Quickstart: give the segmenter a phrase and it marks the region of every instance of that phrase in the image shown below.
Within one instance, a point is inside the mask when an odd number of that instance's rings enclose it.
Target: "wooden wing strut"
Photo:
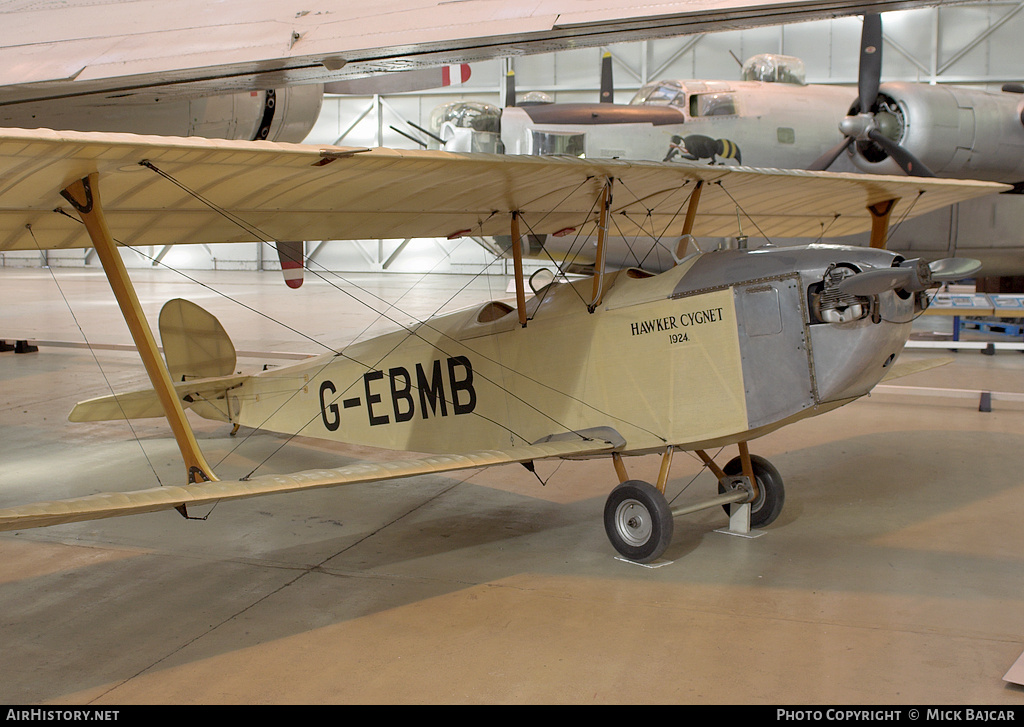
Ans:
[[[153,387],[158,396],[184,460],[190,483],[216,480],[211,468],[204,458],[186,417],[154,338],[115,243],[112,238],[103,215],[98,186],[98,175],[94,173],[66,187],[62,193],[81,217],[95,248],[123,316],[128,326]]]
[[[511,219],[511,232],[517,307],[519,323],[525,328],[527,324],[527,319],[522,246],[519,222],[519,215],[518,211],[513,211]]]

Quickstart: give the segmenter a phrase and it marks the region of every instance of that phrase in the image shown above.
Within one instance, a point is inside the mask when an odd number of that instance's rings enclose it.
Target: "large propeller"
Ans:
[[[808,168],[813,171],[823,171],[832,165],[838,157],[854,143],[865,147],[873,143],[879,147],[889,156],[909,175],[931,177],[935,176],[925,165],[910,152],[892,139],[898,133],[899,125],[890,113],[879,110],[879,93],[882,58],[882,28],[880,14],[867,14],[864,18],[861,43],[858,84],[858,100],[853,112],[840,122],[839,128],[844,138],[835,146],[820,157]]]
[[[610,52],[606,51],[602,54],[599,103],[614,103],[614,88],[612,62],[613,58]],[[505,84],[505,107],[513,107],[517,105],[516,87],[514,70],[510,67],[506,73]],[[527,98],[518,100],[521,105],[528,105],[539,101],[529,98],[531,94],[527,94]]]
[[[614,89],[612,63],[612,56],[610,52],[605,51],[602,56],[600,87],[600,103],[614,103]]]
[[[516,107],[516,94],[515,75],[514,71],[511,67],[506,71],[505,86],[505,107]]]
[[[947,258],[928,263],[919,258],[901,261],[897,266],[869,270],[847,277],[838,284],[839,292],[860,296],[871,296],[890,290],[904,290],[908,292],[919,292],[944,282],[959,280],[971,276],[981,268],[981,261],[969,258]]]

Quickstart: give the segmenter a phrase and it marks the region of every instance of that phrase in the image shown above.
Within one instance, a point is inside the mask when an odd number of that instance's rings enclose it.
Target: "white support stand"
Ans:
[[[1024,686],[1024,652],[1021,655],[1004,676],[1002,680]]]
[[[627,564],[649,569],[654,569],[673,564],[675,560],[669,560],[659,559],[652,563],[640,563],[617,555],[614,559]]]
[[[761,537],[765,533],[757,531],[752,532],[750,526],[750,512],[751,508],[750,503],[735,503],[730,505],[730,514],[729,527],[717,529],[714,532],[722,533],[750,539]]]

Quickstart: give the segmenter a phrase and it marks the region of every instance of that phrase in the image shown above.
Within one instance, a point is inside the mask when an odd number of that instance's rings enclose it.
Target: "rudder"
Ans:
[[[236,362],[236,351],[228,335],[216,317],[199,306],[187,300],[178,298],[168,301],[161,310],[159,317],[159,329],[166,362],[172,381],[183,381],[198,378],[226,376],[234,373]]]

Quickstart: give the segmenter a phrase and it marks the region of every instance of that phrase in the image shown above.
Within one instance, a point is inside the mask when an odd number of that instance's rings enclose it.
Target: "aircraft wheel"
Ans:
[[[757,455],[751,455],[751,463],[757,484],[758,494],[755,500],[751,502],[750,527],[766,527],[775,520],[783,509],[785,494],[782,477],[776,468],[766,459]],[[731,477],[743,474],[741,458],[737,456],[723,467],[725,474]],[[725,493],[725,488],[719,483],[719,494]],[[723,507],[729,515],[729,505]]]
[[[634,480],[620,484],[610,494],[605,504],[604,515],[605,530],[614,548],[624,557],[640,563],[651,562],[660,556],[671,542],[673,527],[671,510],[665,496],[655,487],[645,482]]]

